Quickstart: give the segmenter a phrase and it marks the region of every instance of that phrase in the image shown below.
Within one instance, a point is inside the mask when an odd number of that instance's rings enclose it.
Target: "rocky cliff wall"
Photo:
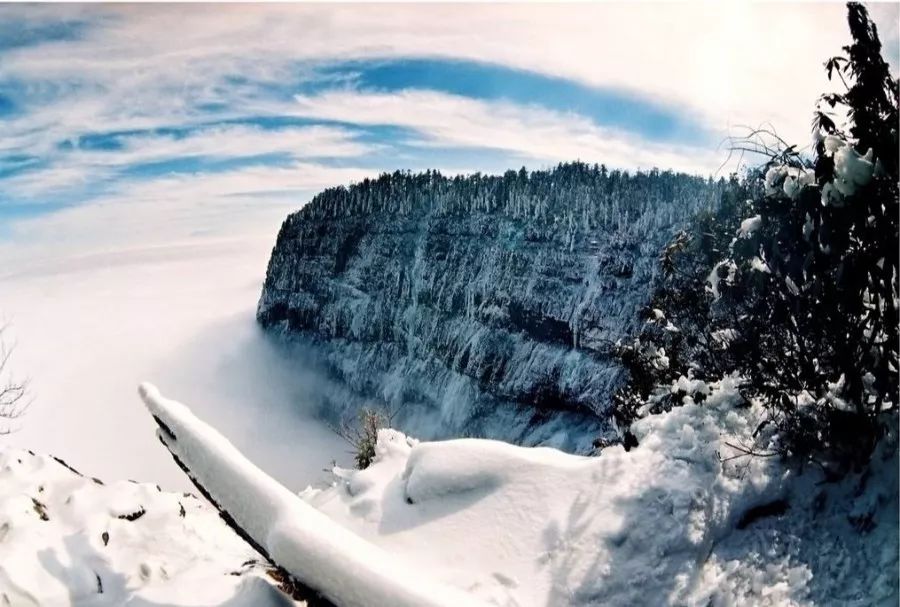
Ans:
[[[672,173],[625,174],[574,163],[549,171],[448,179],[436,173],[384,175],[377,180],[326,191],[284,222],[274,247],[258,309],[258,321],[272,332],[304,341],[331,376],[349,389],[329,401],[325,412],[336,419],[371,401],[395,412],[394,425],[424,438],[468,435],[494,437],[524,444],[546,444],[584,453],[598,436],[613,434],[608,412],[611,393],[622,379],[622,369],[610,353],[613,343],[634,333],[656,277],[660,250],[680,226],[697,213],[714,205],[724,184]]]

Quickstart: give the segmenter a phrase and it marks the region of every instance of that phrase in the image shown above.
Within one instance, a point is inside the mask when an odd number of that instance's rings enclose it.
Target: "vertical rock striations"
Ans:
[[[423,438],[468,435],[488,436],[526,444],[549,444],[573,451],[587,451],[595,437],[611,430],[607,414],[609,398],[624,372],[611,356],[611,346],[637,329],[639,311],[650,295],[662,247],[695,213],[714,207],[725,183],[669,172],[628,174],[575,163],[544,171],[446,178],[435,172],[389,174],[351,186],[327,190],[285,220],[273,251],[256,316],[268,330],[300,338],[334,377],[349,389],[352,396],[330,401],[330,414],[339,417],[369,399],[398,412],[394,424]]]

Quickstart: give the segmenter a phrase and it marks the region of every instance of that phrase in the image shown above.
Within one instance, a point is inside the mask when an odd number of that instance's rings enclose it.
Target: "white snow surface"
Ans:
[[[744,236],[752,233],[759,229],[762,225],[762,220],[761,215],[758,214],[742,221],[739,230],[739,235]]]
[[[192,495],[163,492],[153,484],[122,481],[106,485],[77,473],[53,457],[13,448],[0,448],[0,605],[7,607],[103,607],[107,606],[154,607],[172,606],[285,607],[296,604],[265,580],[260,557],[224,524],[214,509]]]
[[[868,150],[865,155],[860,155],[851,144],[837,136],[829,135],[824,140],[826,154],[834,157],[834,188],[841,194],[845,196],[852,196],[858,188],[867,184],[873,176],[875,167],[872,148]]]
[[[308,489],[300,495],[324,513],[391,553],[410,556],[422,569],[490,604],[507,606],[570,605],[808,605],[821,604],[892,605],[897,603],[897,450],[878,457],[866,484],[858,477],[826,487],[815,473],[796,474],[772,458],[722,459],[738,454],[729,444],[743,444],[756,427],[757,406],[741,407],[733,377],[720,382],[693,386],[709,395],[702,405],[690,402],[668,413],[649,417],[638,423],[640,446],[627,453],[620,447],[609,447],[598,457],[578,457],[547,448],[525,448],[494,441],[467,439],[421,443],[392,430],[380,431],[375,464],[363,471],[336,470],[336,483],[329,489]],[[740,531],[735,526],[752,508],[784,499],[790,506],[786,513],[753,521]],[[858,530],[859,520],[875,523],[863,533]]]
[[[724,260],[717,263],[712,269],[706,279],[707,284],[707,288],[716,300],[721,296],[719,285],[722,281],[727,285],[732,283],[737,271],[737,267],[732,260]],[[725,276],[721,276],[721,271],[724,267],[725,272]]]
[[[167,446],[186,466],[215,502],[228,512],[238,525],[264,549],[273,560],[301,581],[343,607],[365,607],[380,605],[394,607],[479,605],[480,601],[462,591],[432,579],[430,571],[389,553],[368,542],[309,505],[247,460],[228,440],[194,416],[186,406],[162,397],[154,385],[142,384],[140,393],[150,413],[166,427],[159,430],[159,436]]]
[[[834,154],[834,187],[845,196],[852,196],[859,188],[868,184],[874,174],[873,152],[871,148],[862,157],[852,146],[846,145],[837,150]]]
[[[634,428],[641,444],[627,453],[621,446],[608,447],[597,457],[574,456],[549,448],[527,448],[477,438],[422,443],[390,428],[379,431],[376,461],[364,471],[335,468],[333,485],[295,495],[246,459],[231,443],[179,403],[164,398],[149,384],[140,389],[147,408],[163,424],[159,436],[219,505],[283,568],[340,606],[469,605],[527,606],[634,605],[897,605],[898,595],[898,471],[896,430],[883,440],[868,471],[828,485],[814,469],[803,473],[771,457],[743,458],[733,445],[747,445],[758,424],[760,408],[739,396],[740,379],[728,376],[718,383],[684,378],[672,388],[707,395],[701,404],[686,396],[682,407],[640,420]],[[0,452],[0,605],[227,605],[236,607],[292,604],[266,581],[260,565],[242,565],[256,556],[198,499],[162,492],[156,486],[126,482],[104,486],[71,471],[53,459],[7,448]],[[132,521],[122,517],[144,509],[145,514]]]
[[[809,169],[783,165],[774,165],[768,169],[764,177],[766,195],[771,196],[785,194],[789,199],[796,199],[803,187],[815,186],[815,172]]]

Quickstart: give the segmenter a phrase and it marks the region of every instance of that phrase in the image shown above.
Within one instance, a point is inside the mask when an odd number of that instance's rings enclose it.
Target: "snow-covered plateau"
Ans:
[[[0,453],[0,605],[290,605],[290,600],[266,580],[267,560],[287,571],[294,586],[311,589],[339,606],[460,605],[537,606],[602,605],[896,605],[898,598],[898,470],[896,434],[884,438],[867,473],[826,484],[816,470],[798,471],[772,458],[743,458],[733,447],[752,434],[757,406],[742,407],[734,377],[705,386],[708,399],[640,420],[636,428],[641,444],[628,452],[616,445],[589,459],[545,447],[527,448],[481,438],[420,442],[394,430],[380,430],[374,464],[362,471],[335,469],[332,485],[292,493],[245,458],[225,437],[149,385],[142,386],[141,395],[159,426],[158,436],[209,500],[248,541],[246,545],[198,498],[162,492],[154,485],[123,482],[107,485],[76,473],[54,458],[8,449]]]

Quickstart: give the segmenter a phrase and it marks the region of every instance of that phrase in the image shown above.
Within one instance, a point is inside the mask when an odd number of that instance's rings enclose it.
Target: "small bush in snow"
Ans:
[[[336,432],[353,447],[354,462],[358,470],[366,469],[371,465],[375,458],[378,431],[390,426],[390,416],[377,409],[367,407],[360,410],[354,422],[344,422]]]

